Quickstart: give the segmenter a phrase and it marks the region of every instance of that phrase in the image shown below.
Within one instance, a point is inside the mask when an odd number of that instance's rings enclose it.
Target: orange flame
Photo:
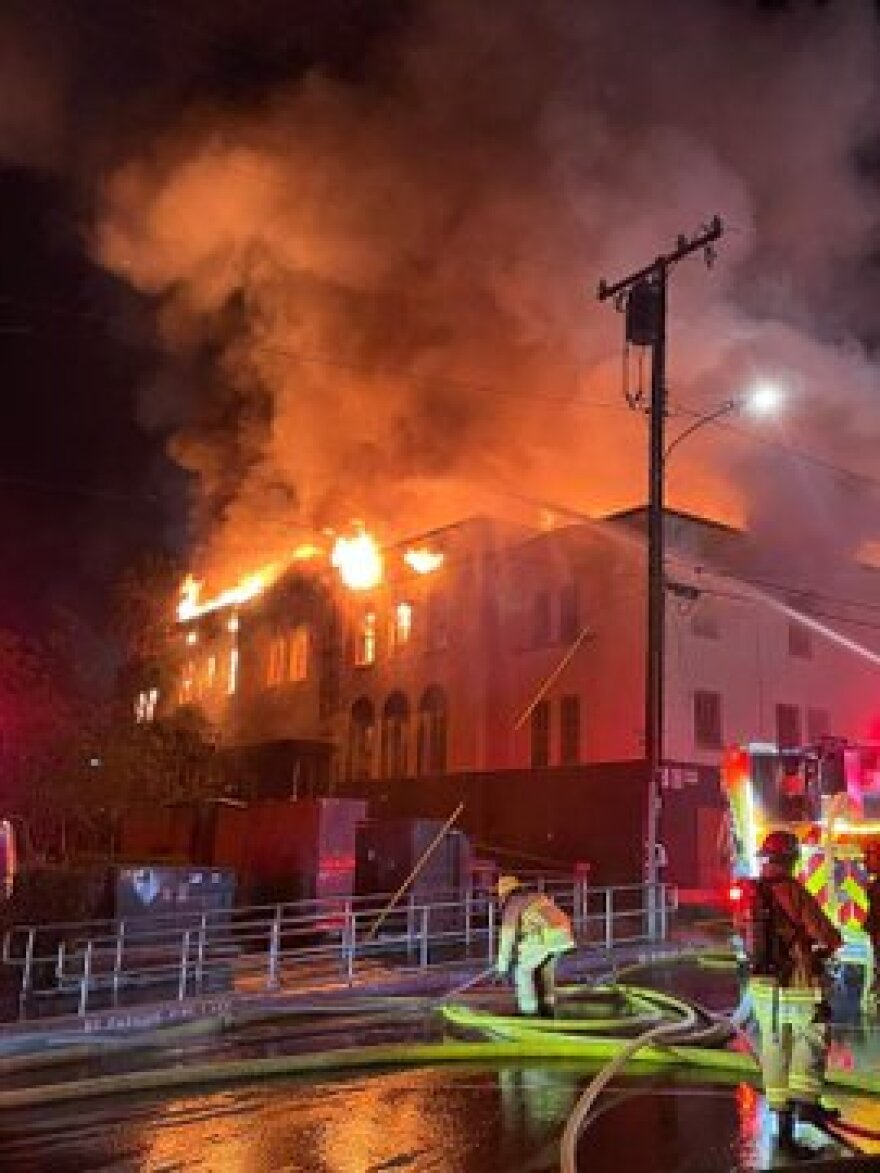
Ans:
[[[409,549],[404,556],[404,562],[419,574],[429,574],[441,566],[444,561],[444,555],[439,552],[435,552],[423,547]]]
[[[383,570],[382,555],[376,542],[368,533],[362,532],[353,538],[337,537],[331,556],[331,564],[338,569],[342,581],[352,590],[361,591],[372,589],[381,581]]]
[[[181,597],[177,611],[178,622],[185,623],[201,615],[228,607],[240,605],[259,595],[266,587],[271,578],[271,566],[259,572],[246,577],[238,584],[203,602],[199,600],[202,583],[188,575],[181,588]]]

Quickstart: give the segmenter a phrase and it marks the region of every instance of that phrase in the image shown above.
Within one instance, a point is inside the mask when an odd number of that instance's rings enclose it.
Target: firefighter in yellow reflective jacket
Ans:
[[[514,876],[504,875],[498,881],[498,894],[501,918],[496,969],[499,976],[506,976],[512,965],[518,1009],[522,1015],[552,1017],[555,1009],[555,973],[558,956],[576,948],[569,918],[546,894],[527,891]]]
[[[778,1114],[778,1137],[781,1148],[796,1152],[801,1148],[794,1136],[798,1119],[820,1126],[840,1114],[820,1106],[826,1066],[830,1010],[824,996],[824,964],[843,942],[840,934],[811,893],[792,874],[799,852],[798,839],[790,832],[774,831],[766,837],[760,853],[763,859],[760,878],[755,882],[751,906],[749,952],[751,972],[750,990],[759,1032],[759,1046],[764,1088],[769,1107]]]

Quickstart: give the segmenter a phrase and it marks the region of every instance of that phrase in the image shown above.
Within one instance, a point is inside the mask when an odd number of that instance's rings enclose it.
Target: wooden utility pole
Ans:
[[[652,932],[655,921],[654,886],[658,881],[658,829],[664,748],[664,647],[665,625],[664,569],[664,525],[667,295],[669,270],[676,264],[696,251],[703,251],[708,265],[715,259],[713,245],[723,233],[722,221],[716,216],[704,230],[690,238],[679,236],[675,248],[643,268],[609,285],[602,279],[597,293],[600,302],[613,297],[618,308],[626,311],[626,342],[652,348],[651,400],[647,410],[650,426],[649,455],[647,625],[645,680],[645,752],[647,779],[645,818],[645,882],[651,885],[649,915]],[[637,397],[630,406],[643,407]]]

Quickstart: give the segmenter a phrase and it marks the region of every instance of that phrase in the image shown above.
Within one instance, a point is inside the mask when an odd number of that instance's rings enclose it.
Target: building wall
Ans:
[[[188,692],[219,722],[224,743],[245,744],[275,739],[303,739],[330,745],[332,783],[338,787],[355,772],[374,780],[382,776],[533,769],[537,716],[548,716],[548,769],[562,763],[562,705],[579,703],[579,763],[635,762],[644,756],[645,554],[637,523],[580,524],[543,533],[474,518],[419,540],[444,557],[442,567],[422,576],[404,566],[399,552],[389,551],[386,579],[374,592],[358,593],[342,588],[333,572],[293,575],[236,611],[236,631],[227,612],[204,616],[176,633],[174,655],[193,680],[213,655],[215,689]],[[880,707],[877,665],[817,632],[792,631],[792,618],[747,587],[748,547],[745,535],[691,519],[669,518],[665,691],[665,750],[668,761],[716,769],[725,743],[778,740],[777,705],[796,708],[804,742],[820,729],[807,717],[825,714],[825,732],[868,738]],[[419,757],[421,707],[432,694],[445,703],[445,752],[441,769]],[[308,630],[307,670],[303,679],[271,678],[272,644],[304,627]],[[857,607],[825,619],[815,604],[816,619],[877,652],[880,640]],[[717,694],[720,709],[716,743],[701,743],[695,728],[695,693]],[[369,768],[353,770],[352,715],[356,710],[372,713]],[[400,728],[400,753],[382,758],[383,716]],[[410,607],[407,640],[391,632],[399,605]],[[238,659],[236,687],[231,693],[222,670],[234,652]],[[371,655],[355,655],[364,649],[365,616],[374,616]],[[700,773],[703,803],[711,800],[710,774]],[[704,569],[709,564],[734,567],[737,577]]]

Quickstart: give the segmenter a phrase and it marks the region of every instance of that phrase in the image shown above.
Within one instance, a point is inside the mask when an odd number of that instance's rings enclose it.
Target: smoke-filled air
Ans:
[[[246,110],[197,103],[176,113],[146,141],[131,141],[103,179],[91,237],[96,258],[155,302],[167,370],[144,388],[143,419],[175,426],[173,457],[197,476],[194,524],[200,573],[228,580],[286,554],[327,527],[342,530],[359,518],[387,542],[478,512],[523,515],[523,498],[598,514],[645,500],[646,428],[622,397],[623,319],[595,298],[599,278],[620,278],[719,214],[727,227],[711,270],[692,257],[671,277],[669,350],[670,434],[724,401],[769,378],[783,390],[783,408],[775,420],[702,429],[669,461],[669,504],[764,530],[771,541],[798,525],[851,551],[875,537],[876,492],[784,454],[787,445],[871,477],[880,447],[880,374],[866,347],[879,333],[876,253],[880,189],[876,159],[880,52],[869,2],[808,7],[770,16],[747,4],[677,0],[442,1],[413,5],[410,19],[375,45],[356,82],[313,72],[282,85]]]

